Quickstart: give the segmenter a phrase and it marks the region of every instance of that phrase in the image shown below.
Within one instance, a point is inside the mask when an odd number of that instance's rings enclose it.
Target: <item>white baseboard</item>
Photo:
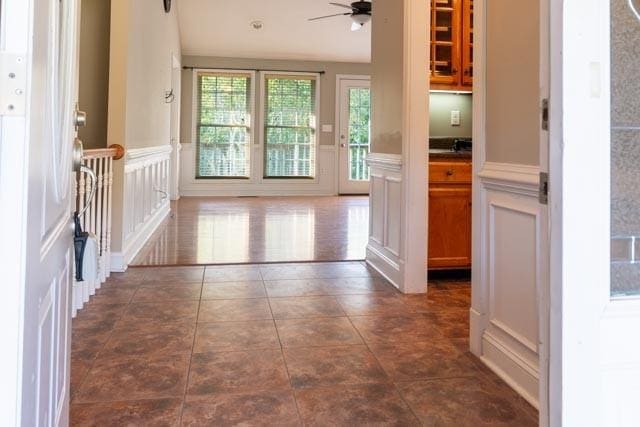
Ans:
[[[399,263],[390,258],[376,248],[371,244],[369,244],[366,249],[366,263],[379,273],[398,289],[401,289],[402,277],[401,267]]]
[[[539,408],[539,382],[538,378],[539,374],[536,368],[531,366],[514,352],[497,337],[485,331],[482,340],[482,353],[481,360],[495,373],[532,405],[537,409]]]
[[[128,266],[125,260],[124,254],[121,252],[111,252],[110,271],[113,272],[125,272]]]
[[[482,333],[485,327],[485,318],[482,314],[472,307],[470,310],[470,352],[478,357],[482,357]]]

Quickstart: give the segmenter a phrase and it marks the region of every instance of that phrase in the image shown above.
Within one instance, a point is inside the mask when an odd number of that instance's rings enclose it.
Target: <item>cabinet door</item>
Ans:
[[[431,50],[430,65],[430,73],[431,83],[435,85],[441,85],[455,87],[459,85],[460,81],[459,75],[460,69],[460,41],[461,11],[460,0],[431,0],[431,39],[430,46]]]
[[[429,192],[429,227],[428,268],[455,268],[470,267],[471,263],[471,187],[467,185],[431,185]]]
[[[466,86],[473,86],[473,46],[474,42],[473,23],[473,0],[463,0],[462,17],[462,84]]]

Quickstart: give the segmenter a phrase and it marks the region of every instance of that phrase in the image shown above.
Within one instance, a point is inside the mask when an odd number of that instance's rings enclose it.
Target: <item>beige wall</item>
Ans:
[[[180,40],[177,15],[177,5],[173,6],[170,14],[165,14],[161,0],[136,0],[131,2],[131,29],[129,39],[128,72],[127,115],[126,137],[128,147],[145,147],[170,144],[170,105],[165,103],[164,93],[171,88],[172,52],[180,58]]]
[[[404,1],[383,1],[375,3],[375,16],[372,20],[372,78],[371,82],[372,98],[372,131],[371,152],[386,153],[398,154],[402,153],[403,99],[403,35]]]
[[[436,93],[431,93],[429,105],[429,125],[430,137],[472,137],[472,95],[468,94]],[[460,126],[454,126],[450,124],[451,111],[454,110],[460,111]]]
[[[492,0],[487,2],[487,8],[486,105],[486,160],[492,162],[534,165],[539,165],[540,100],[539,86],[539,1],[525,0]],[[520,19],[524,15],[528,19]]]
[[[81,30],[79,68],[80,72],[79,83],[79,108],[87,113],[88,118],[87,125],[79,130],[79,136],[87,149],[96,148],[104,148],[107,144],[107,102],[109,78],[110,11],[111,5],[111,0],[82,0],[81,7]]]
[[[369,75],[371,70],[369,64],[355,63],[272,60],[211,57],[184,56],[182,65],[189,67],[247,69],[275,70],[284,71],[289,70],[310,72],[319,71],[324,71],[320,78],[320,124],[333,124],[335,132],[336,77],[338,74]],[[181,143],[188,143],[195,142],[195,137],[192,133],[193,119],[192,115],[193,99],[193,70],[183,70],[182,79],[182,102]],[[320,145],[335,145],[334,132],[319,132],[319,141]],[[262,89],[257,76],[256,89],[256,115],[260,110]]]
[[[164,102],[164,91],[171,89],[172,53],[180,57],[180,40],[176,5],[168,15],[164,11],[162,2],[157,0],[112,0],[111,9],[111,24],[109,78],[109,97],[107,143],[124,145],[125,150],[170,144],[170,124],[171,112],[170,105]],[[116,161],[114,165],[113,213],[112,251],[117,252],[122,251],[123,187],[124,161]]]

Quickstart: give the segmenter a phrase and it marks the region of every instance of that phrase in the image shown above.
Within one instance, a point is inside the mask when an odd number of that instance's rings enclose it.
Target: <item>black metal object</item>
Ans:
[[[74,240],[75,260],[76,272],[75,276],[77,281],[83,281],[83,264],[84,254],[89,235],[89,233],[83,231],[78,214],[78,212],[74,212]]]

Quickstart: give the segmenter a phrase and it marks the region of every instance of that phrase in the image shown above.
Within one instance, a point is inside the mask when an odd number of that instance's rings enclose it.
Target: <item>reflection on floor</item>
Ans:
[[[270,425],[274,426],[323,425],[536,426],[537,412],[468,352],[470,285],[464,281],[431,283],[429,295],[402,296],[361,262],[282,265],[197,267],[137,268],[111,278],[73,322],[71,378],[71,425]]]
[[[349,196],[345,197],[271,197],[249,198],[184,198],[172,204],[173,217],[167,220],[135,259],[132,265],[180,265],[308,261],[364,260],[368,234],[368,196]]]

